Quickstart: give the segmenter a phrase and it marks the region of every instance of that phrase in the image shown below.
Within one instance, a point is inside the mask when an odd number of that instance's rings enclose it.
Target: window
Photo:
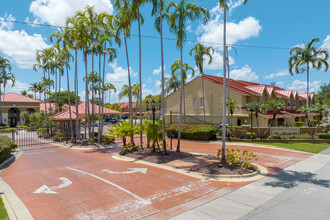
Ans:
[[[204,99],[202,97],[200,100],[200,104],[201,108],[204,108]]]
[[[288,108],[291,107],[291,100],[289,98],[287,101],[287,106]]]
[[[196,98],[195,100],[194,98],[193,103],[194,108],[197,108],[198,106],[198,102]]]
[[[296,108],[296,101],[297,100],[293,99],[293,103],[292,104],[293,108]]]

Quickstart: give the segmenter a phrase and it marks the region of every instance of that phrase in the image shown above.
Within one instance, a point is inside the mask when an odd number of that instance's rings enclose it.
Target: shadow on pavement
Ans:
[[[277,187],[288,188],[292,188],[297,186],[299,182],[300,181],[328,188],[330,187],[330,180],[320,179],[315,178],[316,174],[309,172],[285,171],[283,170],[278,172],[271,175],[272,178],[277,179],[274,181],[265,183],[264,185],[267,186]]]

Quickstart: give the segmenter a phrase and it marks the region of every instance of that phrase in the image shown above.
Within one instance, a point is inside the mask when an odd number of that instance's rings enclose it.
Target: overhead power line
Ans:
[[[21,24],[35,26],[47,27],[60,28],[65,28],[65,26],[54,25],[38,23],[23,21],[10,20],[6,19],[0,18],[0,21],[4,22],[8,22]],[[267,46],[253,45],[231,44],[227,44],[229,45],[239,47],[253,48],[264,49],[286,50],[290,50],[292,48],[286,47]],[[197,43],[197,42],[205,44],[222,45],[223,45],[223,43],[215,42],[205,42],[194,40],[188,40],[190,39],[184,41],[188,42]],[[141,35],[142,38],[156,39],[160,39],[160,37],[158,36],[145,35]],[[176,38],[164,37],[162,38],[165,40],[177,41],[177,39]],[[131,36],[137,37],[140,35],[136,34],[131,34]],[[326,49],[330,49],[330,48],[323,48]]]

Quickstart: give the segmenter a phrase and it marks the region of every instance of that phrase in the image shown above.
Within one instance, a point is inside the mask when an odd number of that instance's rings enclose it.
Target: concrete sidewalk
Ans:
[[[314,155],[287,168],[258,181],[254,182],[228,194],[183,213],[172,218],[173,220],[200,219],[206,220],[207,219],[329,219],[330,213],[330,147],[322,152]]]

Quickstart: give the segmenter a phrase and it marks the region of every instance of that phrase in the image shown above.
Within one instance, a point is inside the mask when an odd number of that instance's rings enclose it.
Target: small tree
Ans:
[[[282,100],[278,99],[273,99],[275,100],[270,100],[266,102],[267,107],[273,110],[273,113],[272,120],[265,132],[263,136],[265,136],[275,120],[277,114],[279,110],[283,108],[284,106],[284,104]]]
[[[233,98],[228,97],[227,99],[226,106],[231,116],[230,122],[231,130],[232,128],[232,117],[235,110],[239,110],[240,108],[237,104],[235,100],[235,97]]]

